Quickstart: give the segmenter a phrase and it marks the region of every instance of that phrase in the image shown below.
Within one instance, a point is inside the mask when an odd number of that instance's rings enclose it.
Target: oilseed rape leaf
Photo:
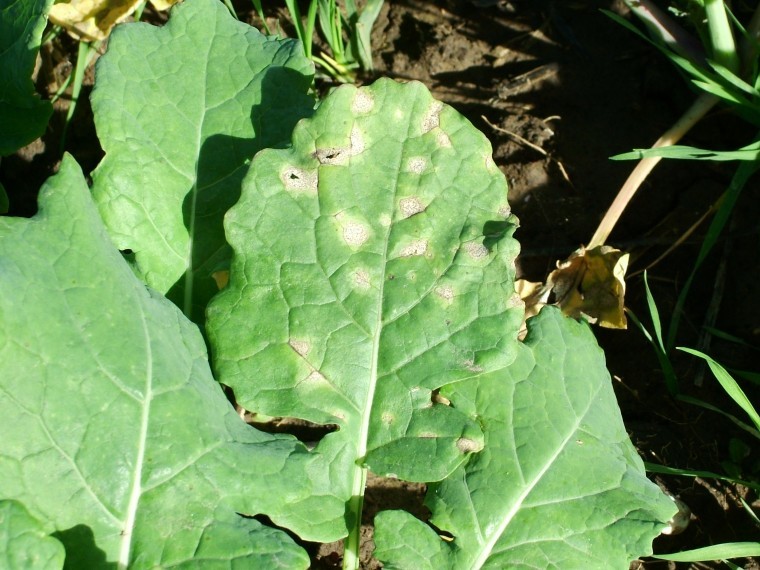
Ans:
[[[52,113],[52,106],[49,101],[41,100],[37,95],[31,78],[44,29],[47,21],[47,14],[52,4],[52,0],[16,0],[2,3],[0,7],[0,126],[0,156],[11,154],[43,134]]]
[[[213,0],[188,0],[173,9],[168,23],[160,28],[141,23],[120,25],[110,37],[108,51],[98,62],[92,104],[98,135],[106,156],[93,174],[93,194],[112,238],[120,249],[134,252],[134,268],[148,285],[172,299],[193,321],[202,322],[206,303],[217,290],[212,274],[230,262],[222,222],[225,211],[238,200],[241,183],[253,155],[262,148],[280,145],[287,140],[296,121],[310,114],[314,101],[306,95],[314,69],[297,42],[264,37],[256,30],[234,19],[220,2]]]
[[[147,568],[192,565],[197,559],[208,564],[265,568],[307,568],[309,556],[285,533],[262,524],[255,516],[264,514],[276,524],[300,531],[304,520],[331,515],[308,506],[321,474],[310,474],[313,459],[304,446],[289,436],[265,434],[247,426],[234,411],[211,374],[201,333],[173,304],[141,283],[114,247],[103,226],[78,164],[66,155],[58,173],[41,190],[39,213],[32,219],[0,218],[0,411],[5,425],[0,443],[0,479],[3,497],[21,502],[66,548],[67,564],[74,568]]]
[[[0,504],[0,567],[9,569],[22,568],[30,568],[43,570],[55,570],[63,568],[65,552],[62,544],[54,538],[49,536],[44,532],[42,524],[28,513],[26,509],[19,503],[15,501],[3,500]]]
[[[451,384],[440,391],[457,407],[468,410],[484,428],[485,448],[447,478],[429,487],[426,504],[432,512],[431,523],[454,538],[447,543],[429,526],[402,511],[386,511],[376,516],[376,555],[387,568],[416,568],[418,551],[437,561],[437,570],[495,568],[625,568],[635,557],[651,554],[651,544],[677,510],[673,502],[645,476],[644,467],[624,428],[603,356],[587,324],[564,317],[556,307],[546,307],[528,323],[528,334],[512,366],[480,376],[476,382]],[[404,528],[404,548],[399,546],[397,528]]]
[[[290,416],[338,428],[321,440],[314,451],[330,464],[331,494],[348,505],[348,527],[357,529],[367,468],[380,475],[415,481],[439,481],[484,445],[481,427],[460,410],[435,401],[435,391],[443,385],[476,377],[512,363],[523,308],[513,289],[516,242],[511,236],[517,224],[508,209],[506,180],[491,159],[491,147],[483,135],[453,109],[433,99],[423,84],[380,80],[368,87],[341,86],[324,99],[313,117],[297,124],[291,149],[261,151],[253,161],[239,203],[226,215],[225,226],[234,254],[229,284],[209,305],[207,328],[219,381],[233,388],[238,402],[247,409],[273,416]]]

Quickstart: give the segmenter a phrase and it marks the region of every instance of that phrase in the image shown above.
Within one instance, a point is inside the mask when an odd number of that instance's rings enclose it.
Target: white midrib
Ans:
[[[152,352],[148,330],[144,315],[142,315],[143,329],[146,341],[145,362],[146,372],[143,402],[139,431],[138,446],[135,459],[132,487],[124,518],[121,534],[118,563],[118,570],[126,570],[129,564],[137,511],[142,493],[142,473],[144,465],[147,437],[149,424],[150,408],[152,398],[153,364]]]
[[[357,457],[359,461],[365,461],[371,416],[378,377],[377,373],[381,338],[383,323],[383,305],[385,278],[384,274],[379,287],[377,318],[372,341],[373,347],[370,366],[366,405],[363,407],[357,448]],[[352,570],[358,567],[359,562],[358,555],[361,527],[361,518],[363,507],[364,492],[367,476],[367,469],[357,464],[353,471],[353,478],[349,508],[353,516],[354,524],[349,530],[344,551],[343,570]],[[382,261],[382,267],[386,266],[389,239],[391,225],[385,238],[385,246]]]
[[[353,517],[353,525],[346,540],[343,569],[348,570],[355,570],[359,565],[358,552],[360,542],[361,518],[363,507],[364,492],[367,476],[367,469],[360,465],[355,465],[353,472],[353,478],[349,508]],[[373,350],[371,360],[366,404],[363,408],[357,447],[357,459],[364,462],[367,451],[367,445],[371,415],[378,376],[377,371],[380,342],[382,327],[382,312],[383,286],[380,286],[380,305],[378,309],[378,317],[373,338]]]
[[[580,425],[582,419],[588,412],[588,408],[577,416],[572,428],[562,442],[533,479],[531,483],[525,488],[508,512],[504,516],[502,521],[499,525],[492,533],[490,537],[481,550],[479,555],[472,564],[471,569],[476,570],[481,569],[491,555],[496,544],[501,537],[512,520],[522,506],[523,503],[546,473],[551,467],[577,431]],[[594,400],[598,392],[598,388],[589,400],[589,407]]]
[[[369,384],[367,394],[367,404],[364,408],[362,413],[357,453],[359,458],[364,460],[367,450],[367,443],[369,434],[371,414],[378,377],[377,371],[379,358],[380,340],[382,332],[383,295],[384,293],[384,279],[382,284],[379,289],[379,297],[378,316],[372,341],[373,345],[370,367]],[[363,491],[363,481],[362,486],[358,491]],[[383,267],[385,264],[385,254],[383,260]],[[353,483],[356,485],[356,475]],[[366,472],[366,468],[361,470]]]

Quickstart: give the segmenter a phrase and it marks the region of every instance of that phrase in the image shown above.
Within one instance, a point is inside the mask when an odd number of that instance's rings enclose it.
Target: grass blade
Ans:
[[[693,397],[682,395],[677,398],[681,401],[718,413],[722,415],[728,419],[738,427],[742,429],[754,437],[760,439],[760,432],[756,429],[735,417],[735,416],[724,411],[718,407]]]
[[[383,0],[368,0],[359,16],[355,26],[355,38],[358,57],[362,67],[367,71],[373,70],[371,39],[371,35],[372,29],[383,5]]]
[[[729,185],[719,209],[712,221],[703,242],[691,273],[687,279],[678,297],[668,331],[666,346],[674,347],[681,315],[693,281],[698,270],[716,243],[731,214],[741,192],[750,178],[760,167],[760,162],[755,162],[742,162],[737,169]],[[760,137],[755,139],[760,141]]]
[[[746,412],[756,427],[760,430],[760,416],[742,389],[729,373],[720,364],[710,357],[698,351],[688,348],[682,347],[678,347],[678,349],[703,359],[705,360],[718,381],[726,392],[734,401],[738,405]]]
[[[64,150],[68,128],[75,112],[86,70],[101,42],[96,42],[93,44],[83,41],[79,42],[76,66],[74,71],[71,101],[67,113],[61,138],[60,149],[62,154]]]
[[[760,556],[760,542],[736,542],[734,543],[725,543],[702,548],[695,549],[673,554],[662,554],[654,555],[655,558],[678,562],[695,562],[713,560],[720,560],[730,558],[739,558],[756,556]]]
[[[271,32],[267,24],[261,0],[252,0],[252,2],[259,18],[262,22],[262,26],[267,35],[271,35]]]
[[[672,395],[676,395],[679,391],[678,386],[678,381],[669,359],[667,355],[658,344],[646,328],[642,324],[636,316],[630,309],[626,309],[626,314],[652,345],[661,367],[668,392]]]
[[[613,156],[610,160],[631,160],[652,157],[659,157],[672,159],[693,160],[730,161],[734,160],[743,161],[755,161],[760,160],[760,140],[734,151],[716,151],[708,150],[682,145],[645,149],[635,149],[629,152]]]
[[[646,472],[667,475],[693,478],[698,477],[704,479],[713,479],[746,486],[760,492],[760,483],[747,481],[708,471],[689,469],[682,469],[665,466],[660,464],[645,462]]]

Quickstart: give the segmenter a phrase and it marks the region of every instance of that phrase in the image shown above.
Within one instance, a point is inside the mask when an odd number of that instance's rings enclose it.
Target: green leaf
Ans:
[[[470,412],[485,429],[486,447],[441,483],[430,485],[426,502],[432,513],[431,523],[455,538],[445,543],[430,527],[403,511],[383,512],[375,516],[377,556],[387,568],[417,568],[416,551],[436,560],[435,569],[524,568],[624,568],[635,557],[651,553],[651,542],[677,510],[673,502],[645,477],[644,467],[625,431],[603,357],[588,326],[564,317],[554,307],[545,307],[537,317],[528,321],[529,333],[514,365],[480,376],[476,382],[459,382],[440,391],[460,410]],[[396,528],[403,528],[403,539],[399,540]]]
[[[95,172],[93,193],[107,227],[119,249],[134,251],[136,271],[148,285],[169,297],[197,322],[202,322],[205,305],[218,288],[211,275],[228,264],[230,256],[221,221],[227,209],[237,201],[249,161],[260,149],[284,144],[298,119],[309,115],[314,101],[306,95],[314,69],[296,41],[266,38],[256,30],[235,20],[224,6],[215,0],[188,0],[174,8],[168,24],[160,29],[143,23],[118,26],[110,37],[108,53],[98,62],[92,102],[96,126],[106,156]]]
[[[59,541],[45,533],[42,524],[28,513],[26,509],[19,503],[15,501],[3,500],[0,504],[0,567],[10,569],[18,569],[53,570],[63,568],[65,553],[63,546]]]
[[[667,555],[663,554],[656,555],[656,558],[678,562],[694,562],[725,559],[732,558],[755,557],[760,556],[760,543],[756,542],[737,542],[735,543],[725,543],[681,552]]]
[[[760,483],[739,479],[707,471],[688,469],[679,469],[653,463],[645,462],[645,467],[647,472],[686,477],[699,477],[705,479],[710,478],[741,485],[748,487],[756,491],[760,491]]]
[[[722,387],[729,396],[749,417],[757,430],[760,430],[760,416],[752,403],[745,393],[733,377],[728,372],[725,368],[709,356],[694,349],[683,347],[678,347],[679,350],[700,358],[705,361]]]
[[[639,160],[644,158],[659,157],[674,159],[722,161],[757,161],[760,156],[760,142],[754,142],[735,151],[711,151],[683,145],[673,145],[664,147],[644,149],[637,149],[610,157],[613,160]]]
[[[315,487],[309,477],[313,459],[304,446],[289,436],[273,436],[250,428],[237,416],[211,374],[201,333],[174,305],[142,284],[113,246],[95,208],[81,170],[72,158],[66,155],[59,173],[42,188],[39,212],[33,219],[0,218],[0,412],[4,425],[0,446],[0,475],[4,497],[20,501],[65,545],[69,567],[95,569],[115,563],[132,568],[172,567],[200,559],[210,565],[264,568],[307,568],[309,558],[285,533],[269,528],[250,516],[264,514],[277,524],[300,532],[305,520],[335,513],[310,510]]]
[[[49,101],[43,101],[37,96],[31,78],[40,44],[42,35],[53,0],[13,0],[3,2],[0,8],[0,126],[0,156],[11,154],[34,140],[43,134],[52,113],[52,106]]]
[[[454,407],[434,403],[434,390],[454,381],[475,377],[513,362],[523,307],[514,292],[515,220],[508,212],[506,180],[491,159],[491,147],[483,135],[453,109],[434,100],[422,84],[381,80],[369,87],[342,86],[328,95],[312,118],[296,126],[291,150],[264,150],[254,160],[239,203],[228,214],[225,225],[234,256],[229,285],[208,307],[208,332],[220,381],[234,389],[238,403],[250,410],[273,416],[290,416],[339,427],[320,442],[316,451],[328,460],[333,490],[349,505],[348,528],[357,529],[367,467],[378,474],[416,481],[440,480],[483,446],[479,424]]]

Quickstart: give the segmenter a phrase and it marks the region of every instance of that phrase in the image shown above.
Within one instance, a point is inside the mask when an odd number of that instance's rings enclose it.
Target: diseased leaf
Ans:
[[[284,533],[243,515],[267,514],[276,524],[302,532],[316,526],[312,519],[337,517],[325,501],[316,512],[310,506],[323,475],[312,472],[313,457],[293,437],[264,434],[245,425],[232,409],[211,374],[201,333],[169,301],[144,286],[133,274],[106,234],[78,165],[67,155],[58,174],[41,191],[39,213],[32,219],[0,218],[0,412],[4,425],[0,446],[0,479],[3,497],[21,501],[64,545],[71,568],[102,569],[116,563],[132,569],[189,565],[194,560],[253,568],[307,568],[308,556]],[[317,539],[334,540],[337,534],[324,533]]]
[[[65,552],[62,544],[54,538],[49,536],[44,532],[42,524],[30,515],[23,505],[15,501],[3,500],[0,504],[0,567],[8,569],[20,569],[51,570],[63,568]]]
[[[42,35],[53,0],[14,0],[3,2],[0,8],[0,156],[11,154],[41,136],[45,130],[52,112],[52,106],[49,101],[42,101],[35,92],[34,85],[31,78],[40,44]]]
[[[629,254],[609,246],[604,245],[589,249],[582,247],[575,251],[565,260],[557,263],[557,268],[547,277],[546,284],[536,283],[520,280],[516,281],[516,287],[526,305],[526,319],[537,314],[544,305],[553,297],[555,305],[559,306],[565,315],[575,318],[585,318],[591,323],[607,328],[625,329],[627,325],[624,309],[625,283],[625,274],[628,266]],[[522,336],[526,330],[523,325]]]
[[[234,255],[229,284],[209,306],[208,330],[220,381],[234,388],[237,400],[244,408],[274,416],[293,416],[320,424],[335,424],[339,429],[325,437],[315,450],[328,460],[333,493],[349,503],[348,526],[357,529],[366,474],[364,466],[381,475],[416,481],[440,480],[484,445],[479,425],[459,409],[434,402],[434,391],[444,385],[506,367],[514,360],[522,306],[512,287],[517,244],[511,237],[516,222],[509,212],[505,179],[491,159],[491,148],[485,137],[453,109],[434,100],[422,84],[381,80],[369,87],[341,86],[324,99],[313,118],[301,122],[294,131],[292,149],[263,151],[253,160],[240,202],[227,215],[225,226]]]
[[[651,553],[651,542],[677,510],[673,502],[645,477],[643,464],[626,434],[601,352],[588,326],[562,316],[558,309],[546,306],[538,316],[528,322],[528,335],[513,365],[481,376],[475,381],[452,384],[441,391],[454,406],[473,415],[484,428],[486,447],[446,479],[429,487],[426,503],[432,513],[431,523],[455,538],[445,543],[430,527],[403,511],[383,512],[375,516],[377,556],[387,568],[421,568],[417,552],[434,561],[436,569],[525,568],[625,568],[633,558]]]
[[[98,134],[106,155],[94,174],[93,194],[112,238],[120,249],[134,251],[135,269],[148,285],[171,298],[191,318],[200,324],[207,303],[217,289],[211,274],[228,265],[230,254],[224,235],[222,217],[239,196],[241,183],[253,155],[262,148],[284,144],[298,119],[311,114],[313,100],[306,95],[314,69],[297,41],[266,38],[251,27],[233,19],[223,4],[214,0],[188,0],[173,9],[169,23],[160,29],[144,24],[121,25],[110,37],[108,52],[98,61],[92,102]]]
[[[63,0],[56,3],[49,12],[51,21],[62,27],[73,37],[82,41],[98,41],[103,40],[108,36],[115,25],[124,21],[133,13],[140,4],[141,0]]]

